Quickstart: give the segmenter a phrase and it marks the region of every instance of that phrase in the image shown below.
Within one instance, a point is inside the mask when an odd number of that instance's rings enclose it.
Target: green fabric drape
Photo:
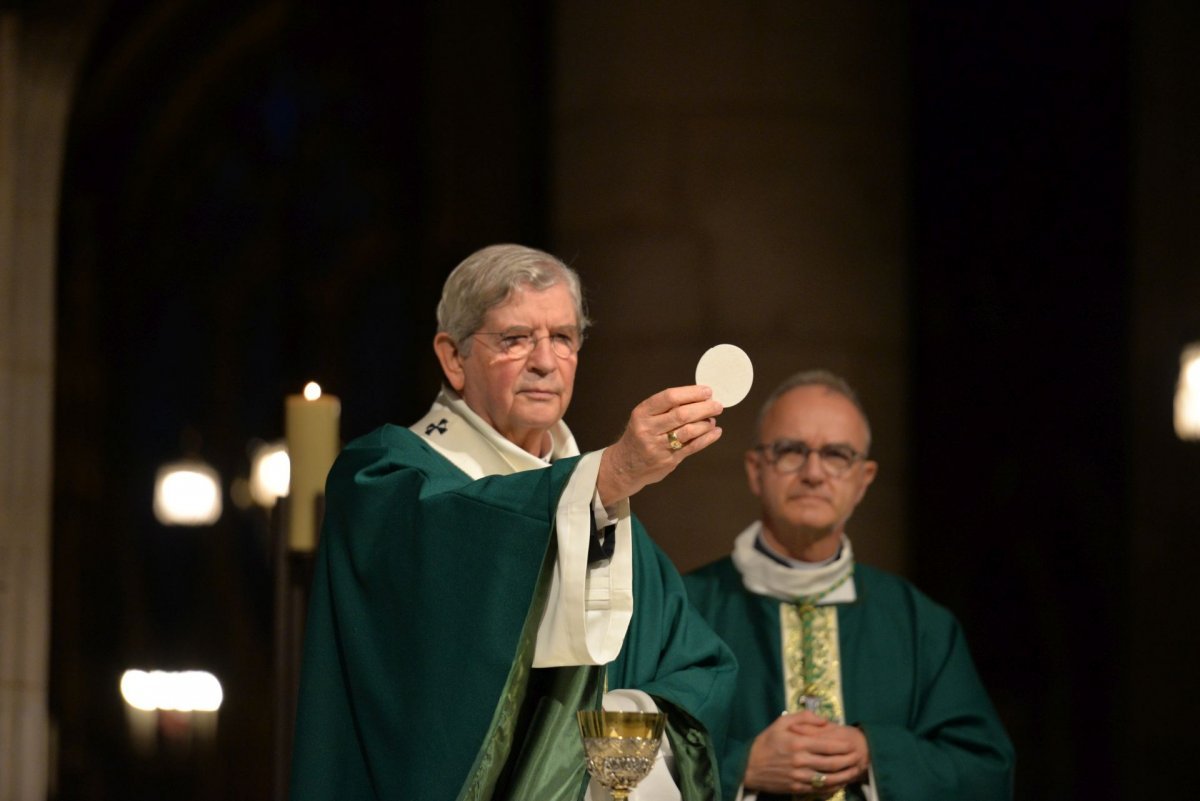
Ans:
[[[471,480],[407,429],[387,426],[348,445],[327,479],[325,523],[317,556],[305,644],[291,782],[293,801],[380,799],[579,799],[584,791],[583,753],[573,718],[576,709],[598,707],[604,667],[531,668],[533,643],[554,556],[556,502],[579,459],[563,458],[547,468]],[[716,781],[713,736],[719,736],[732,695],[735,667],[729,651],[687,604],[680,577],[634,520],[634,614],[621,655],[608,669],[609,689],[634,686],[687,712],[694,725],[683,733],[701,746],[685,754],[686,770]]]

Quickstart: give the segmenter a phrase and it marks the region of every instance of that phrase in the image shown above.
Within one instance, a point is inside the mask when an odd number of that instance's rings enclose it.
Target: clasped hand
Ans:
[[[667,389],[657,393],[636,406],[632,412],[622,436],[606,449],[601,459],[597,484],[601,499],[606,506],[633,495],[647,485],[661,481],[686,458],[704,449],[719,439],[722,432],[714,420],[723,410],[723,405],[711,398],[711,389],[701,384]],[[673,433],[682,445],[673,450],[668,435]]]
[[[858,727],[835,724],[809,711],[782,715],[758,735],[751,748],[743,783],[747,789],[787,794],[806,793],[829,794],[861,779],[869,768],[869,750],[865,735]]]

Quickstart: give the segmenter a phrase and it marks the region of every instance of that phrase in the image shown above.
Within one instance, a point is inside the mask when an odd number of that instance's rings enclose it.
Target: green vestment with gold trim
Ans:
[[[555,559],[554,510],[579,457],[559,459],[546,468],[472,480],[408,429],[386,426],[350,444],[337,459],[327,482],[326,514],[316,561],[306,634],[291,779],[292,801],[357,801],[361,800],[480,801],[490,800],[578,801],[586,786],[584,757],[574,718],[576,709],[599,707],[603,689],[636,688],[650,694],[671,718],[668,733],[675,755],[679,786],[686,801],[720,797],[715,757],[732,697],[736,669],[729,651],[688,604],[679,575],[635,519],[633,529],[634,613],[619,657],[609,665],[532,669],[533,646]]]
[[[1013,749],[973,665],[961,628],[952,615],[902,578],[856,563],[853,576],[858,600],[836,605],[845,721],[861,728],[867,737],[876,791],[880,801],[1006,801],[1012,797]],[[726,800],[735,798],[754,738],[786,708],[781,650],[780,600],[748,591],[732,559],[727,557],[683,577],[693,604],[734,651],[739,666],[737,695],[720,764]]]

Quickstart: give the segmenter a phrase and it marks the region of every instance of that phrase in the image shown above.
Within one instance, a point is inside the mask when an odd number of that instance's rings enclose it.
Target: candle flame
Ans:
[[[322,393],[321,387],[318,383],[310,381],[305,386],[303,390],[303,394],[306,400],[314,401],[320,398]]]

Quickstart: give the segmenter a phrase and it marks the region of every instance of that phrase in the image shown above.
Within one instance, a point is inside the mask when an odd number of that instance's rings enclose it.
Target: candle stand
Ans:
[[[296,715],[305,624],[315,556],[315,551],[295,550],[289,546],[289,529],[290,499],[286,496],[279,499],[271,517],[272,558],[274,581],[274,609],[273,622],[274,677],[273,722],[274,746],[273,796],[276,801],[286,801],[289,787],[291,755]],[[324,511],[324,494],[313,497],[315,530],[319,533]]]

